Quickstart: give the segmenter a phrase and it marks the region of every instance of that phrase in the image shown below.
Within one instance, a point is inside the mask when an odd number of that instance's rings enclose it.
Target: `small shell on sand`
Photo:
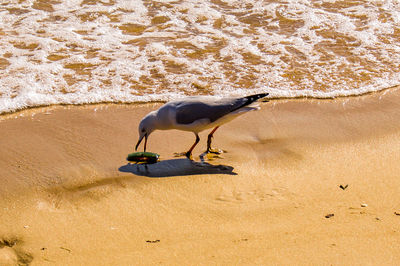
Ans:
[[[362,202],[361,207],[367,207],[369,205],[365,203],[363,203]]]

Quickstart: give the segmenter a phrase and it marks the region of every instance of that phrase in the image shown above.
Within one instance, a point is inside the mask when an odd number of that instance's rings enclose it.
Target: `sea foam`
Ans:
[[[113,1],[61,0],[56,2],[12,0],[0,5],[0,114],[36,106],[56,104],[79,104],[103,102],[134,102],[165,101],[188,95],[208,95],[235,96],[268,91],[272,97],[310,97],[327,98],[362,94],[383,89],[400,84],[399,66],[400,62],[400,4],[396,1],[331,2],[298,0],[287,3],[243,0],[239,1],[212,0],[164,1],[117,0]]]

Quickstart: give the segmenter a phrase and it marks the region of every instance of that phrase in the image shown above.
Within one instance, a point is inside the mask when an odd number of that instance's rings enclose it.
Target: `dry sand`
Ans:
[[[223,126],[215,134],[214,145],[229,152],[203,165],[172,157],[173,152],[186,151],[194,140],[194,134],[177,131],[156,131],[149,137],[148,150],[162,154],[162,162],[146,167],[127,164],[125,160],[137,141],[137,125],[141,118],[161,104],[125,105],[63,106],[34,109],[0,117],[0,264],[63,265],[214,265],[251,264],[262,265],[398,265],[400,261],[400,215],[400,183],[400,89],[394,88],[385,92],[359,97],[330,100],[296,100],[278,101],[262,104],[262,111],[248,113]],[[196,161],[205,147],[206,131],[194,153]]]

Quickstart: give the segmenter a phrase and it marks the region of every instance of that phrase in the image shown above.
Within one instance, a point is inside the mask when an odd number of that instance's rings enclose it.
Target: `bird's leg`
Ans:
[[[217,149],[215,149],[211,148],[211,143],[213,136],[214,132],[220,127],[218,126],[216,127],[212,130],[208,136],[207,143],[207,148],[206,153],[209,153],[220,154],[224,151]]]
[[[196,137],[195,143],[193,144],[189,150],[190,151],[185,152],[187,153],[185,154],[188,159],[192,159],[192,152],[193,150],[200,140],[200,139],[197,133],[195,133]]]
[[[179,157],[184,155],[185,156],[189,159],[192,159],[192,152],[193,150],[200,140],[200,139],[197,133],[195,133],[196,137],[196,138],[195,142],[187,152],[179,153],[174,153],[175,157]]]

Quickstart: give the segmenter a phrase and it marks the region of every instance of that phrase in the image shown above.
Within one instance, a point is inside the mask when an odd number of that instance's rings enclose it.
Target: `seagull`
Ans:
[[[163,130],[174,129],[192,132],[195,134],[196,138],[195,142],[188,151],[178,155],[185,155],[187,158],[192,159],[192,151],[200,140],[198,133],[207,129],[213,128],[208,136],[206,153],[220,153],[219,150],[211,149],[211,141],[216,130],[222,125],[247,112],[260,109],[258,105],[253,104],[258,100],[267,96],[270,93],[263,93],[245,97],[233,98],[221,98],[210,96],[193,96],[182,99],[169,102],[160,107],[158,110],[150,112],[141,121],[139,125],[139,139],[135,147],[136,151],[144,138],[144,151],[146,151],[147,140],[150,134],[156,130]]]

